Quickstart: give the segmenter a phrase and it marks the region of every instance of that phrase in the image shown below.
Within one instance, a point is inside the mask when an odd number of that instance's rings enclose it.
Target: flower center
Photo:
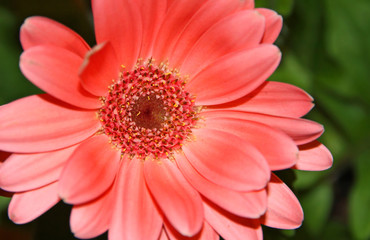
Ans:
[[[108,94],[102,98],[103,105],[100,111],[100,117],[103,127],[102,132],[109,136],[113,144],[124,152],[143,159],[151,155],[155,158],[161,158],[166,157],[174,151],[181,149],[184,140],[188,139],[197,120],[198,109],[195,107],[193,98],[189,93],[184,90],[185,86],[185,82],[179,77],[179,74],[171,72],[164,63],[156,67],[151,60],[146,63],[138,63],[136,67],[131,71],[126,71],[123,67],[119,79],[110,86]]]

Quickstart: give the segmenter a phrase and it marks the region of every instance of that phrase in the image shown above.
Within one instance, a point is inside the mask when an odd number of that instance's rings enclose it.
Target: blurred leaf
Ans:
[[[333,201],[333,193],[332,186],[328,183],[325,182],[312,189],[303,196],[301,198],[301,202],[305,215],[305,219],[303,223],[310,233],[314,236],[320,234],[328,220]]]
[[[347,232],[348,229],[346,225],[342,223],[334,221],[331,221],[325,226],[321,239],[330,240],[346,240],[350,239],[350,237],[348,231]]]
[[[356,179],[355,184],[350,196],[349,208],[350,212],[349,213],[350,227],[353,234],[356,238],[361,239],[370,239],[370,190],[369,186],[370,180],[370,148],[368,150],[359,156],[356,163]]]

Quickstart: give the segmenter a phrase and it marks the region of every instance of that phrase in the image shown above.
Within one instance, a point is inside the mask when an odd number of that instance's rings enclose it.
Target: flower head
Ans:
[[[77,34],[65,26],[44,17],[28,17],[21,29],[21,41],[24,51],[20,60],[20,67],[26,78],[47,93],[23,98],[0,107],[0,150],[13,153],[0,166],[0,188],[14,193],[9,208],[9,216],[15,223],[26,223],[38,217],[61,200],[73,205],[70,221],[72,232],[79,238],[92,238],[108,230],[109,239],[180,239],[186,237],[205,239],[215,239],[221,236],[226,239],[262,239],[261,224],[272,227],[289,229],[299,227],[303,219],[303,213],[298,201],[286,185],[272,172],[289,168],[305,170],[322,170],[331,166],[332,158],[327,149],[316,140],[323,132],[323,126],[302,118],[313,106],[311,97],[299,88],[283,83],[266,81],[279,64],[281,56],[279,49],[273,45],[282,27],[282,18],[269,9],[254,9],[254,2],[250,0],[92,0],[97,45],[92,48]]]

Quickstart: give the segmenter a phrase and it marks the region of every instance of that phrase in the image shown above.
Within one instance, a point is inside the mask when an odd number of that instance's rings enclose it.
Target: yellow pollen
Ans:
[[[139,116],[141,114],[140,110],[136,115],[137,116]]]

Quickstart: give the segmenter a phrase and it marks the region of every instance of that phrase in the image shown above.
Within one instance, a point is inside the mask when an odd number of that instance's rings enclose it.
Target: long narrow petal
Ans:
[[[209,181],[199,174],[191,165],[185,157],[181,154],[177,154],[175,158],[181,171],[194,188],[201,193],[201,194],[214,203],[227,211],[239,216],[251,218],[258,218],[265,213],[267,205],[267,198],[265,190],[246,192],[240,192],[228,189],[215,184]]]
[[[20,67],[22,72],[30,81],[41,89],[53,96],[63,101],[78,107],[89,109],[96,109],[100,107],[101,103],[97,97],[92,95],[82,88],[78,74],[79,69],[84,59],[72,52],[63,48],[45,45],[41,45],[28,49],[21,55],[20,62]]]
[[[213,106],[209,106],[209,108],[252,112],[285,117],[301,117],[308,113],[313,108],[313,98],[301,89],[292,85],[286,83],[265,81],[259,88],[247,95],[241,98],[229,103]]]
[[[302,170],[311,171],[320,171],[325,170],[331,167],[333,163],[333,157],[330,152],[324,145],[317,141],[313,141],[313,142],[299,146],[299,153],[298,160],[294,168]]]
[[[279,170],[292,167],[298,161],[298,149],[294,141],[287,135],[283,132],[276,129],[260,123],[241,119],[236,119],[228,118],[226,112],[224,118],[214,118],[207,120],[207,112],[200,115],[206,119],[205,124],[206,127],[234,134],[245,140],[255,146],[264,157],[269,165],[271,170]]]
[[[278,48],[273,45],[260,45],[262,46],[250,50],[229,54],[213,62],[193,78],[186,86],[187,91],[196,96],[196,103],[199,105],[211,105],[224,103],[232,101],[244,96],[254,90],[264,82],[274,71],[280,62],[281,54]]]
[[[35,219],[44,213],[52,207],[59,202],[60,198],[58,197],[57,190],[57,181],[48,185],[34,190],[21,193],[15,193],[9,205],[8,212],[9,218],[14,222],[18,224],[22,224],[27,223]]]
[[[179,66],[185,58],[193,46],[197,41],[211,26],[215,24],[221,19],[230,14],[234,12],[241,7],[241,0],[214,0],[212,1],[207,1],[194,15],[189,21],[188,25],[186,26],[174,48],[172,52],[169,57],[169,61],[171,65],[175,66]],[[244,25],[250,26],[248,23]],[[223,21],[226,22],[233,22],[231,21]]]
[[[166,159],[159,162],[150,159],[145,161],[144,168],[145,179],[150,191],[164,214],[173,227],[184,236],[192,236],[198,233],[202,227],[203,219],[203,211],[201,198],[197,191],[189,184],[177,167],[176,164]]]
[[[201,6],[207,0],[177,0],[172,3],[166,14],[162,25],[158,33],[154,46],[153,51],[153,55],[159,62],[167,60],[175,44],[184,28],[188,23],[189,20],[194,14]]]
[[[113,148],[109,142],[109,138],[105,135],[98,135],[84,141],[74,152],[67,163],[61,175],[59,183],[59,193],[62,199],[67,203],[78,204],[84,203],[94,199],[106,191],[113,182],[118,168],[120,156],[120,151]]]
[[[71,230],[76,238],[87,239],[96,237],[101,234],[108,230],[111,220],[112,215],[114,208],[112,208],[114,201],[114,196],[113,185],[103,194],[98,198],[85,204],[73,206],[70,217],[70,222]]]
[[[205,218],[212,227],[216,231],[225,239],[242,240],[248,239],[249,240],[257,240],[261,239],[262,234],[262,230],[258,220],[254,219],[242,218],[222,210],[211,204],[207,202],[204,202]]]
[[[295,142],[299,145],[305,144],[311,142],[316,139],[322,134],[324,130],[322,125],[310,120],[294,118],[283,117],[261,114],[236,111],[214,110],[210,109],[207,113],[207,118],[217,118],[227,116],[230,118],[242,119],[252,121],[258,122],[281,130],[291,137]]]
[[[129,240],[134,239],[157,240],[162,228],[163,222],[161,217],[147,188],[144,177],[143,168],[144,168],[143,163],[140,159],[135,158],[131,160],[127,159],[126,161],[130,161],[126,168],[121,168],[117,181],[115,205],[109,233],[109,239],[114,240]]]
[[[75,32],[69,28],[55,21],[45,17],[35,16],[27,18],[21,27],[20,34],[20,39],[23,49],[26,50],[32,47],[39,45],[51,45],[61,47],[65,49],[69,50],[75,53],[81,57],[83,57],[90,48],[83,38]]]
[[[137,0],[141,13],[143,28],[142,43],[140,53],[140,58],[146,59],[151,56],[155,39],[157,36],[160,27],[165,19],[167,8],[167,0]]]
[[[267,226],[275,228],[289,229],[293,229],[298,228],[301,224],[303,220],[303,211],[299,202],[294,194],[276,175],[272,174],[270,182],[267,187],[268,199],[268,207],[265,215],[261,217],[261,223]]]
[[[47,95],[36,95],[17,100],[11,103],[0,107],[0,149],[11,152],[20,152],[24,153],[48,151],[67,147],[82,141],[92,135],[100,128],[100,124],[96,117],[95,111],[87,111],[75,108],[61,102]]]
[[[136,63],[140,49],[142,34],[142,27],[141,16],[136,1],[126,0],[114,0],[110,1],[92,0],[92,7],[94,19],[96,38],[98,44],[108,41],[111,42],[114,49],[117,54],[118,62],[126,66],[130,70]]]
[[[96,46],[87,54],[83,63],[80,69],[79,75],[81,79],[81,83],[84,88],[91,93],[97,96],[105,96],[108,92],[108,86],[112,84],[113,80],[117,80],[119,73],[119,68],[120,66],[113,48],[109,42],[105,42],[100,44]]]
[[[193,76],[205,67],[224,55],[233,52],[249,49],[258,46],[263,36],[264,28],[264,18],[258,12],[249,10],[235,13],[223,19],[209,29],[201,37],[194,45],[189,52],[181,67],[181,72]]]
[[[281,31],[283,25],[283,21],[282,17],[272,10],[263,8],[258,8],[257,11],[265,17],[266,21],[265,32],[263,38],[261,42],[264,43],[274,43]]]
[[[73,146],[68,148],[51,152],[28,154],[12,154],[0,167],[0,187],[5,190],[13,192],[19,192],[26,191],[41,187],[51,183],[58,179],[65,164],[68,159],[76,148],[78,146]]]
[[[185,144],[183,148],[186,157],[195,169],[202,175],[209,180],[221,186],[238,191],[249,191],[263,189],[266,185],[270,176],[270,170],[265,159],[257,149],[244,140],[232,134],[212,129],[204,128],[192,130],[196,140]]]
[[[211,226],[205,221],[204,220],[203,226],[200,232],[194,236],[190,237],[185,237],[180,234],[173,228],[170,225],[166,224],[165,223],[165,228],[166,232],[171,240],[219,240],[219,236]]]

